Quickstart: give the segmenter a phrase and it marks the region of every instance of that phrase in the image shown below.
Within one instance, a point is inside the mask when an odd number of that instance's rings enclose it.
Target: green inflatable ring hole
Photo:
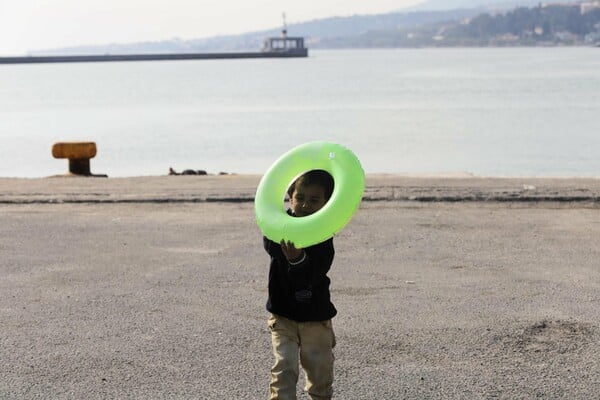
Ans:
[[[287,213],[288,207],[291,208],[291,194],[292,188],[297,182],[300,178],[314,171],[322,172],[328,175],[331,180],[331,193],[329,193],[329,197],[327,197],[327,192],[324,193],[325,198],[325,202],[322,208],[310,215],[316,215],[323,210],[323,209],[329,202],[335,191],[336,184],[335,183],[335,179],[332,174],[327,171],[320,169],[311,169],[298,174],[295,178],[291,180],[284,192],[282,206],[283,210]],[[310,185],[319,184],[317,183],[312,183]],[[289,202],[289,207],[287,205]]]
[[[257,188],[255,199],[256,221],[264,236],[277,243],[282,240],[291,241],[300,249],[328,240],[340,231],[350,220],[358,208],[363,194],[365,181],[364,172],[357,157],[348,149],[338,144],[326,142],[309,142],[294,148],[277,159],[262,178]],[[286,213],[285,200],[289,187],[301,176],[313,170],[323,170],[332,177],[333,185],[331,196],[320,210],[300,218],[292,217]]]

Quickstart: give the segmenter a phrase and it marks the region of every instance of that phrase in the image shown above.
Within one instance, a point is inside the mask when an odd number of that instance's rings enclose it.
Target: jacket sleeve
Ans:
[[[304,249],[304,257],[301,262],[294,264],[290,264],[283,253],[280,244],[274,242],[263,236],[264,248],[271,257],[280,260],[279,265],[285,266],[289,280],[296,289],[300,289],[317,286],[326,279],[326,276],[332,264],[334,256],[334,251],[332,239],[317,245]]]
[[[333,240],[329,240],[321,244],[304,249],[305,255],[304,259],[300,263],[293,265],[288,264],[288,273],[292,281],[297,288],[316,287],[322,282],[326,280],[326,276],[332,264],[334,256]]]
[[[266,251],[271,257],[276,258],[285,258],[280,245],[263,236],[263,244]]]

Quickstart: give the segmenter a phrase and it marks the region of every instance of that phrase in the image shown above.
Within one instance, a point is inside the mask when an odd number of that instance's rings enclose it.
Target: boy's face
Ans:
[[[326,203],[325,194],[325,190],[322,186],[314,184],[312,185],[304,185],[300,184],[295,186],[295,188],[290,199],[291,208],[295,216],[299,217],[303,217],[314,213],[321,209]]]

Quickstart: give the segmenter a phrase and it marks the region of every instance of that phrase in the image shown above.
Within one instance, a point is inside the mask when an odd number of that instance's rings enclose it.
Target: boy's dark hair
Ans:
[[[332,176],[327,172],[323,170],[312,170],[305,173],[299,177],[292,183],[287,192],[290,199],[295,189],[296,185],[302,185],[306,186],[313,185],[317,185],[321,186],[324,190],[325,200],[329,200],[333,192],[334,185],[334,181]]]

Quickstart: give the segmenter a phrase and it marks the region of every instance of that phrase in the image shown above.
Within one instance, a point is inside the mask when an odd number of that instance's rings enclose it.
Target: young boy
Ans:
[[[306,376],[306,385],[305,389],[312,400],[331,399],[332,393],[334,356],[332,350],[335,345],[335,338],[331,321],[337,312],[330,299],[328,272],[334,257],[333,239],[302,249],[297,249],[292,242],[275,243],[267,238],[263,238],[265,248],[271,258],[269,274],[267,310],[271,313],[268,323],[270,329],[275,360],[271,371],[270,400],[295,400],[300,360]],[[289,214],[296,217],[303,217],[316,212],[324,206],[332,194],[334,182],[330,174],[321,170],[312,170],[299,177],[288,190],[290,205]]]

